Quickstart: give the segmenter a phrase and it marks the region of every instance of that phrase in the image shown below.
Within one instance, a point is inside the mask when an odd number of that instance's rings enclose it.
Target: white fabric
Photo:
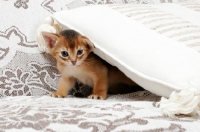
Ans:
[[[196,46],[194,50],[198,50],[198,36],[194,36],[198,34],[200,27],[195,26],[200,24],[200,13],[175,4],[165,4],[163,5],[156,5],[149,8],[148,6],[144,5],[150,9],[159,10],[158,12],[173,13],[173,17],[168,14],[160,15],[161,17],[156,20],[149,20],[160,14],[153,15],[151,14],[149,18],[138,11],[136,14],[133,7],[131,12],[128,5],[125,9],[120,10],[122,6],[110,8],[104,6],[86,7],[70,11],[64,11],[56,13],[53,16],[56,21],[65,28],[71,28],[76,30],[90,38],[95,44],[96,48],[94,52],[105,60],[121,69],[124,73],[137,83],[146,89],[161,96],[169,97],[169,100],[163,97],[159,103],[161,110],[165,115],[172,116],[180,114],[195,115],[200,113],[199,109],[200,99],[200,83],[199,74],[200,60],[198,53],[178,42],[191,40],[187,45],[192,47]],[[171,18],[172,19],[171,24],[177,23],[179,27],[167,24]],[[169,39],[175,36],[178,36],[178,39]],[[190,29],[190,27],[195,27],[197,31]],[[172,17],[170,18],[163,18],[164,15]],[[144,18],[147,18],[148,22],[143,21]],[[132,17],[134,19],[127,18],[126,16]],[[181,92],[171,92],[179,90]],[[187,13],[190,15],[182,15]],[[168,34],[161,35],[166,32]],[[159,29],[157,32],[153,31]],[[181,36],[183,34],[185,38]],[[123,13],[127,16],[122,15]],[[139,16],[142,14],[143,17]]]
[[[166,12],[171,13],[174,15],[182,18],[189,21],[190,22],[196,25],[200,26],[200,13],[193,10],[191,10],[182,6],[176,4],[170,3],[172,4],[165,4],[159,5],[155,5],[156,7]],[[191,14],[193,15],[190,15]]]
[[[92,6],[90,7],[84,7],[73,10],[67,11],[61,11],[54,14],[51,16],[59,23],[64,26],[74,29],[90,38],[95,45],[96,49],[94,52],[107,61],[112,64],[116,66],[121,70],[129,77],[144,88],[152,92],[162,96],[168,97],[172,91],[177,90],[187,89],[191,87],[195,87],[200,89],[200,55],[195,51],[171,39],[165,37],[154,32],[150,30],[140,23],[121,14],[112,9],[105,6]],[[197,18],[200,16],[196,16]]]

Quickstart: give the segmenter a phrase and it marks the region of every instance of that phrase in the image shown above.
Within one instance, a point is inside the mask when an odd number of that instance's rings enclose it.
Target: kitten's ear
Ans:
[[[87,37],[83,36],[82,35],[82,39],[83,43],[87,45],[89,49],[90,47],[91,51],[96,47],[94,45]]]
[[[46,44],[47,44],[48,48],[53,48],[56,44],[59,39],[59,37],[55,34],[47,32],[43,32],[41,33],[44,39]]]

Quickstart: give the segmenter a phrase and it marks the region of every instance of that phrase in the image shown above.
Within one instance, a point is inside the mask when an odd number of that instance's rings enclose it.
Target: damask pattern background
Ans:
[[[99,4],[113,4],[117,3],[122,4],[149,4],[156,3],[152,0],[66,0],[37,0],[33,1],[29,0],[2,0],[0,6],[1,10],[0,17],[2,18],[0,22],[0,76],[0,97],[9,96],[14,96],[29,95],[35,96],[48,94],[51,91],[56,91],[58,82],[60,76],[56,68],[56,63],[54,59],[49,54],[40,52],[37,46],[36,37],[36,32],[37,28],[43,21],[43,19],[55,12],[62,10],[67,10],[83,6],[89,6]],[[88,96],[91,92],[91,88],[88,87],[77,82],[77,83],[74,87],[70,93],[74,95],[83,97]]]
[[[43,19],[55,12],[62,10],[67,10],[72,9],[83,6],[88,6],[100,4],[146,4],[163,3],[167,3],[174,2],[171,0],[106,0],[42,0],[38,0],[34,1],[26,0],[17,0],[13,1],[9,0],[2,0],[0,6],[1,10],[0,17],[2,18],[0,22],[0,75],[0,97],[8,96],[31,95],[35,96],[48,94],[51,91],[55,91],[57,87],[58,81],[60,76],[56,68],[55,64],[55,60],[49,54],[45,53],[41,53],[38,49],[36,39],[36,32],[37,28],[43,21]],[[77,82],[77,83],[70,93],[78,96],[85,97],[91,93],[91,88],[88,87]]]
[[[181,115],[174,118],[171,118],[163,115],[159,109],[158,101],[162,98],[145,90],[127,94],[117,95],[109,95],[106,101],[96,100],[92,100],[76,97],[86,97],[91,93],[92,89],[85,85],[77,81],[77,82],[67,98],[58,99],[47,96],[51,91],[56,91],[60,75],[56,67],[56,60],[47,53],[43,53],[39,51],[36,40],[36,35],[37,27],[42,23],[45,18],[58,11],[74,9],[83,6],[90,6],[100,4],[156,4],[188,1],[186,0],[0,0],[0,7],[0,80],[0,132],[9,131],[44,131],[48,132],[61,131],[89,131],[93,132],[122,131],[158,132],[165,131],[183,132],[188,131],[199,131],[199,117],[193,118]],[[200,11],[200,5],[188,4],[181,3],[182,6],[196,11]],[[129,15],[133,12],[129,12],[125,15]],[[130,16],[130,18],[134,18],[137,16]],[[149,27],[153,30],[156,27]],[[135,14],[137,15],[144,15],[139,11],[141,14]],[[199,32],[199,29],[195,29],[195,31]],[[194,46],[198,47],[198,43]]]

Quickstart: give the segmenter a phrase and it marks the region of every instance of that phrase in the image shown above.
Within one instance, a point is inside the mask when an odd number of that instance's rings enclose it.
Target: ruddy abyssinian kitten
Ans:
[[[54,34],[45,32],[41,32],[45,41],[48,46],[50,53],[56,58],[57,62],[57,67],[60,73],[61,73],[61,77],[57,91],[51,93],[51,96],[60,98],[68,95],[68,91],[74,86],[76,79],[83,83],[93,87],[93,93],[87,98],[94,99],[99,99],[103,100],[106,99],[108,87],[113,86],[119,83],[122,83],[130,85],[136,85],[132,80],[127,77],[119,70],[116,67],[112,66],[93,53],[94,46],[92,42],[86,37],[73,30],[63,30],[58,34]]]

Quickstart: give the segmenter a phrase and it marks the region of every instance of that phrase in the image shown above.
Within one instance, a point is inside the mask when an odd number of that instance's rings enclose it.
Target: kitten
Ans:
[[[61,77],[57,91],[50,94],[52,97],[56,97],[60,98],[68,95],[68,91],[74,86],[76,79],[83,83],[93,87],[93,93],[87,98],[94,99],[99,99],[103,100],[106,99],[108,87],[116,85],[119,83],[124,83],[130,85],[136,85],[132,80],[127,77],[120,71],[116,67],[112,66],[99,57],[93,53],[94,46],[92,42],[86,37],[73,30],[63,30],[58,34],[54,34],[45,32],[41,32],[50,51],[50,54],[56,58],[57,62],[57,67],[62,76]]]

